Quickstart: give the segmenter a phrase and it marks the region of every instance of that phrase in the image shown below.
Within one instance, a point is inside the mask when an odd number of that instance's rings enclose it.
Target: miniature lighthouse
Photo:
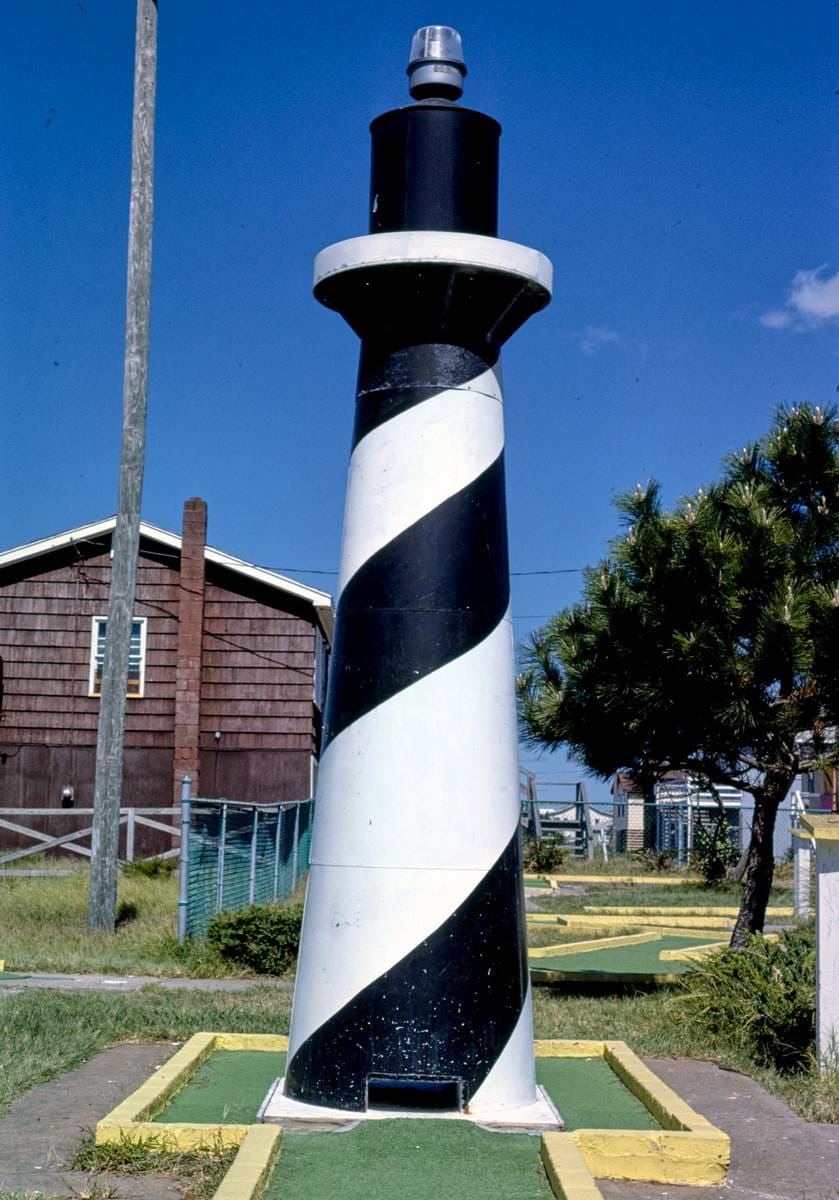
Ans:
[[[373,120],[369,234],[327,247],[315,259],[315,297],[342,315],[362,340],[356,410],[346,503],[340,577],[308,888],[282,1103],[340,1110],[355,1116],[383,1106],[448,1110],[510,1123],[542,1102],[535,1083],[519,832],[518,769],[504,479],[504,434],[499,352],[503,343],[550,299],[551,265],[538,251],[497,238],[498,123],[489,116],[457,105],[466,71],[458,32],[433,25],[415,34],[408,73],[414,103]],[[556,1123],[544,1111],[535,1123]]]

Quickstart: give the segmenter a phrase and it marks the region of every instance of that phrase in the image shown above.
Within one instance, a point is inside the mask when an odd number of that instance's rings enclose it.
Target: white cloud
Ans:
[[[579,348],[587,355],[594,356],[607,347],[623,351],[633,351],[639,353],[642,358],[646,357],[648,347],[646,341],[621,335],[618,331],[610,328],[592,325],[588,325],[577,335]]]
[[[759,317],[760,323],[769,329],[790,329],[796,332],[805,332],[819,329],[830,323],[839,322],[839,269],[833,275],[825,274],[828,268],[825,264],[814,269],[798,270],[794,276],[784,308],[767,311]]]

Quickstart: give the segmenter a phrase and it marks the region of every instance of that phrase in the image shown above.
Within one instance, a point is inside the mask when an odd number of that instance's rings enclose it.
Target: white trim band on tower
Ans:
[[[328,246],[316,255],[314,267],[314,287],[331,277],[346,272],[373,266],[425,263],[491,269],[519,276],[552,294],[553,268],[549,259],[538,251],[520,244],[482,235],[432,230],[428,231],[403,231],[374,234],[348,239]]]

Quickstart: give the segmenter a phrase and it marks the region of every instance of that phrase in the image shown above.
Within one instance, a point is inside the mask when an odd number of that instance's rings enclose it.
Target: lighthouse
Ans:
[[[497,237],[499,125],[493,118],[459,104],[465,73],[460,34],[446,26],[428,26],[414,36],[408,70],[412,103],[373,120],[369,233],[326,247],[315,259],[314,295],[342,316],[361,341],[332,656],[328,685],[309,875],[285,1077],[266,1110],[331,1110],[353,1117],[397,1110],[460,1114],[500,1125],[557,1125],[535,1082],[521,858],[513,647],[505,502],[501,346],[550,299],[552,269],[541,252]]]

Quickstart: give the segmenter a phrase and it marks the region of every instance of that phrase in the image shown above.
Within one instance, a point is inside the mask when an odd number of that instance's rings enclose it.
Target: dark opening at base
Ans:
[[[463,1107],[463,1080],[457,1077],[449,1078],[414,1076],[387,1077],[383,1076],[369,1076],[367,1082],[367,1108],[413,1109],[445,1111],[461,1111]]]

